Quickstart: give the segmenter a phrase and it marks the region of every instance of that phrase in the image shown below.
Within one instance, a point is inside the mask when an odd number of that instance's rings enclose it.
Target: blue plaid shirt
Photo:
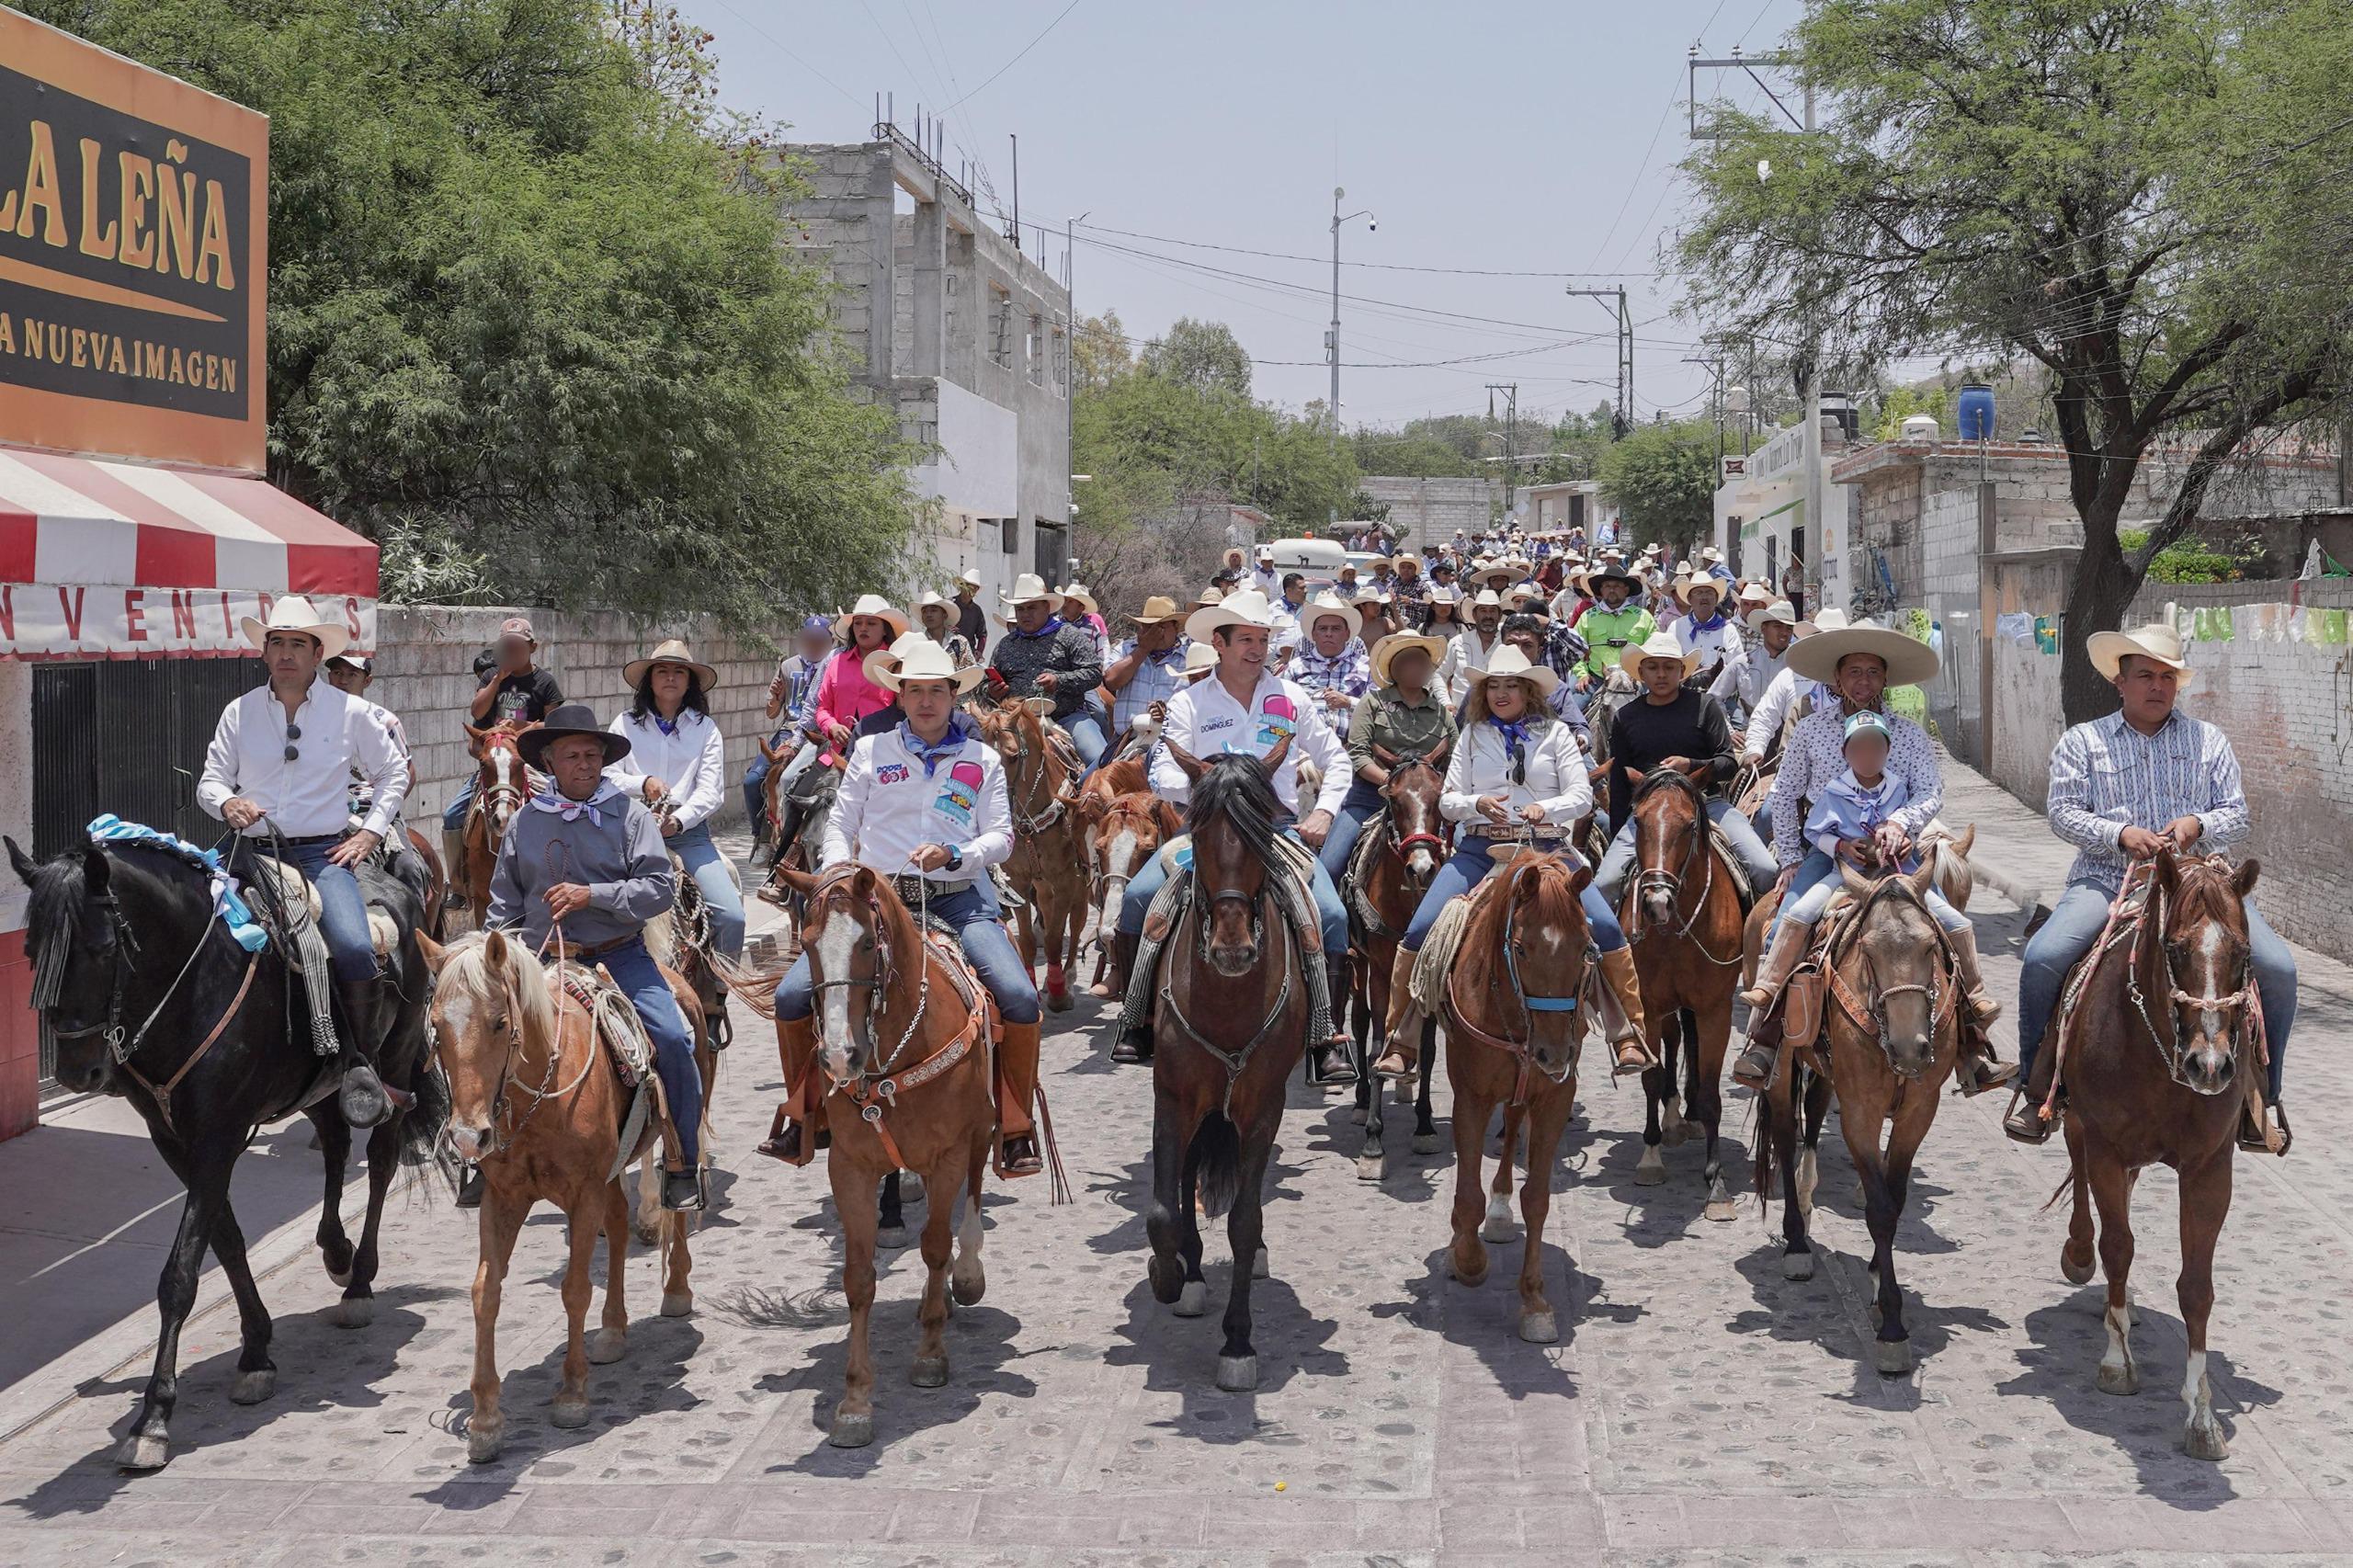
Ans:
[[[1183,671],[1190,641],[1180,636],[1170,651],[1140,658],[1131,682],[1115,693],[1111,717],[1115,733],[1122,733],[1155,701],[1165,705],[1183,687]],[[1130,638],[1120,643],[1110,657],[1114,665],[1137,652],[1137,639]]]
[[[1353,699],[1360,698],[1371,689],[1371,674],[1368,652],[1360,639],[1350,638],[1339,653],[1327,658],[1320,653],[1311,642],[1303,642],[1284,672],[1286,677],[1313,694],[1336,690]]]
[[[2220,729],[2176,710],[2154,736],[2144,736],[2130,726],[2120,712],[2068,729],[2052,754],[2047,814],[2053,835],[2079,848],[2067,881],[2099,885],[2113,896],[2120,891],[2131,859],[2119,846],[2122,830],[2129,825],[2157,833],[2181,816],[2195,816],[2201,824],[2199,852],[2216,852],[2245,839],[2251,826],[2241,773],[2228,739]]]

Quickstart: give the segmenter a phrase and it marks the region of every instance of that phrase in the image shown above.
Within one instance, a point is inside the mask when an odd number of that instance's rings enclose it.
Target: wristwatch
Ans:
[[[961,870],[963,861],[963,857],[960,847],[948,846],[945,869],[952,871]]]

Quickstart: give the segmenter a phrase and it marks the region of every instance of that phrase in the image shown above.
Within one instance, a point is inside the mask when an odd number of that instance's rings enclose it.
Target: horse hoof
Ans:
[[[835,1416],[829,1433],[828,1443],[837,1448],[862,1448],[871,1443],[873,1437],[873,1419],[871,1415],[839,1413]]]
[[[1176,1315],[1182,1317],[1198,1317],[1205,1314],[1207,1304],[1206,1282],[1202,1280],[1189,1280],[1185,1282],[1173,1308]]]
[[[503,1428],[474,1426],[470,1428],[467,1438],[467,1455],[469,1462],[479,1464],[492,1462],[499,1457],[503,1447]]]
[[[1047,1010],[1057,1013],[1070,1011],[1074,1006],[1074,1000],[1068,993],[1048,990],[1042,996]]]
[[[1533,1344],[1552,1344],[1558,1342],[1559,1334],[1555,1313],[1549,1310],[1523,1312],[1518,1324],[1519,1338],[1524,1342]]]
[[[950,1289],[952,1299],[958,1305],[966,1306],[977,1305],[983,1298],[985,1290],[985,1278],[976,1269],[968,1276],[960,1272],[951,1275]]]
[[[1913,1369],[1914,1362],[1913,1351],[1907,1340],[1892,1341],[1875,1340],[1873,1356],[1875,1368],[1881,1375],[1893,1377],[1906,1375]]]
[[[373,1299],[371,1295],[345,1296],[328,1311],[329,1319],[335,1325],[347,1330],[367,1327],[373,1320]]]
[[[2187,1456],[2198,1460],[2219,1462],[2228,1457],[2228,1444],[2218,1423],[2210,1415],[2202,1421],[2193,1421],[2185,1428],[2182,1448]]]
[[[1360,1106],[1352,1108],[1349,1113],[1350,1124],[1360,1127],[1366,1125],[1369,1119],[1369,1111],[1367,1108]]]
[[[577,1400],[559,1399],[552,1403],[550,1419],[552,1426],[560,1429],[577,1429],[587,1425],[590,1413],[588,1403],[585,1398]]]
[[[923,1176],[912,1171],[900,1172],[900,1190],[903,1202],[918,1202],[925,1198],[926,1189]]]
[[[626,1353],[626,1335],[623,1329],[601,1328],[589,1337],[585,1349],[586,1359],[592,1364],[608,1365],[620,1361]]]
[[[117,1452],[118,1467],[126,1471],[153,1471],[164,1468],[169,1460],[169,1441],[166,1436],[135,1434],[126,1439]]]
[[[885,1226],[878,1229],[875,1237],[875,1244],[878,1249],[887,1251],[904,1250],[909,1244],[908,1233],[904,1226]]]
[[[660,1307],[660,1315],[669,1318],[679,1318],[690,1315],[693,1310],[694,1299],[691,1290],[665,1291]]]
[[[1262,1246],[1256,1250],[1252,1263],[1251,1275],[1252,1279],[1267,1279],[1269,1275],[1268,1251]]]
[[[1377,1153],[1368,1153],[1359,1155],[1356,1163],[1356,1173],[1359,1180],[1370,1183],[1379,1183],[1385,1174],[1385,1156]]]
[[[1815,1256],[1810,1252],[1790,1252],[1785,1254],[1781,1261],[1781,1273],[1786,1281],[1809,1281],[1814,1277],[1816,1268]]]
[[[1148,1264],[1148,1278],[1155,1300],[1163,1305],[1177,1302],[1185,1283],[1182,1262],[1173,1254],[1153,1256]]]
[[[1214,1381],[1217,1387],[1224,1392],[1247,1392],[1255,1390],[1258,1383],[1257,1358],[1254,1355],[1239,1357],[1220,1356]]]
[[[1490,1244],[1506,1244],[1515,1239],[1518,1233],[1518,1227],[1508,1220],[1491,1215],[1482,1222],[1479,1234],[1482,1240]]]
[[[1667,1179],[1666,1168],[1657,1145],[1646,1145],[1635,1169],[1633,1179],[1637,1185],[1651,1187],[1663,1185]]]
[[[1467,1263],[1457,1250],[1449,1253],[1449,1262],[1452,1274],[1458,1282],[1469,1288],[1475,1288],[1483,1285],[1489,1273],[1489,1263],[1483,1253],[1474,1261]]]
[[[1443,1145],[1438,1133],[1415,1133],[1411,1142],[1412,1152],[1418,1154],[1431,1154],[1440,1152]]]
[[[937,1388],[945,1386],[949,1379],[949,1365],[947,1358],[943,1357],[917,1358],[913,1364],[910,1374],[911,1385],[921,1388]]]
[[[275,1392],[275,1370],[269,1367],[240,1373],[235,1378],[229,1396],[232,1403],[243,1405],[256,1404],[269,1399]]]
[[[2094,1261],[2087,1259],[2079,1266],[2075,1263],[2066,1250],[2063,1249],[2060,1264],[2063,1278],[2071,1285],[2079,1286],[2091,1282],[2097,1269]]]
[[[1710,1221],[1727,1222],[1735,1219],[1735,1205],[1733,1199],[1728,1196],[1711,1196],[1703,1210],[1704,1218]]]
[[[2137,1367],[2130,1363],[2119,1365],[2103,1362],[2097,1369],[2097,1385],[2099,1392],[2112,1395],[2126,1396],[2137,1395],[2141,1386]]]

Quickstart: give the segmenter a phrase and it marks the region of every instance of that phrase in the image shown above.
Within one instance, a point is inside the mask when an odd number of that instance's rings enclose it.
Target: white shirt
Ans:
[[[1786,665],[1786,653],[1780,669],[1767,684],[1762,694],[1753,705],[1745,730],[1742,756],[1745,760],[1760,760],[1775,738],[1780,734],[1793,705],[1803,689],[1819,695],[1824,688],[1818,683],[1804,679]]]
[[[968,728],[961,746],[951,755],[936,753],[928,774],[922,757],[907,747],[901,727],[855,742],[824,835],[822,861],[826,868],[851,858],[885,875],[912,874],[909,858],[922,845],[938,844],[961,850],[962,863],[952,870],[944,866],[923,874],[934,882],[961,886],[1012,853],[1012,829],[1007,789],[998,755]]]
[[[1564,828],[1593,810],[1593,797],[1583,751],[1572,728],[1556,719],[1540,726],[1524,753],[1525,782],[1515,782],[1508,742],[1497,726],[1483,720],[1467,726],[1457,738],[1443,784],[1439,805],[1441,815],[1455,823],[1491,825],[1476,803],[1482,796],[1502,796],[1512,816],[1529,803],[1542,806],[1546,823]]]
[[[1465,690],[1464,677],[1472,672],[1483,672],[1495,649],[1503,645],[1500,626],[1492,640],[1484,640],[1474,624],[1465,628],[1450,639],[1449,649],[1438,667],[1438,674],[1452,690]]]
[[[1336,813],[1354,775],[1343,743],[1323,716],[1321,705],[1297,685],[1272,674],[1263,674],[1245,710],[1213,673],[1178,693],[1169,703],[1162,736],[1198,758],[1222,752],[1239,752],[1263,757],[1287,735],[1293,743],[1273,781],[1279,802],[1297,818],[1309,814],[1299,809],[1296,765],[1303,759],[1314,762],[1323,774],[1319,795],[1310,810]],[[1190,782],[1163,744],[1152,753],[1150,781],[1154,793],[1179,805],[1188,801]]]
[[[631,753],[605,769],[606,778],[641,801],[645,778],[657,778],[677,802],[676,816],[682,831],[705,824],[725,799],[723,741],[716,722],[706,715],[683,710],[674,733],[665,734],[652,712],[641,721],[624,710],[608,728],[631,742]]]
[[[1769,654],[1761,641],[1745,646],[1738,660],[1727,662],[1707,691],[1721,700],[1736,695],[1743,707],[1754,715],[1768,687],[1786,666],[1788,645],[1779,656]]]
[[[1694,617],[1687,613],[1675,617],[1672,626],[1679,645],[1687,653],[1698,648],[1701,652],[1700,670],[1722,662],[1728,665],[1743,656],[1743,640],[1737,629],[1728,617],[1712,629],[1701,630]]]
[[[384,710],[369,701],[349,697],[318,676],[290,720],[301,738],[289,741],[287,712],[266,684],[241,696],[224,708],[209,747],[197,801],[210,816],[223,819],[226,801],[239,796],[260,807],[267,819],[245,830],[245,836],[265,836],[272,826],[287,838],[313,837],[344,832],[350,812],[349,777],[356,767],[373,793],[363,827],[385,837],[409,788],[407,750],[384,723]],[[290,744],[299,755],[290,762],[283,754]]]

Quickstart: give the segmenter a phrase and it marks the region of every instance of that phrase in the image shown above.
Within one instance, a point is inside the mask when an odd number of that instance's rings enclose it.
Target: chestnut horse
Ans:
[[[1092,814],[1086,825],[1089,867],[1093,874],[1093,903],[1088,921],[1088,934],[1116,929],[1120,904],[1131,879],[1166,842],[1182,831],[1182,820],[1175,806],[1145,790],[1121,795]],[[1090,993],[1099,997],[1123,996],[1129,977],[1112,959],[1112,944],[1098,942],[1096,976]]]
[[[2234,869],[2219,856],[2177,858],[2167,850],[2135,875],[2146,900],[2113,922],[2081,970],[2081,994],[2044,1048],[2058,1051],[2057,1079],[2066,1086],[2064,1124],[2070,1155],[2073,1210],[2061,1270],[2072,1284],[2091,1278],[2097,1209],[2097,1258],[2107,1278],[2106,1347],[2096,1383],[2104,1393],[2136,1393],[2141,1373],[2131,1347],[2129,1273],[2135,1251],[2129,1207],[2139,1172],[2149,1164],[2167,1164],[2177,1175],[2182,1264],[2176,1289],[2188,1347],[2181,1396],[2188,1412],[2182,1444],[2189,1456],[2216,1461],[2227,1457],[2227,1438],[2214,1415],[2206,1362],[2214,1249],[2230,1207],[2241,1100],[2258,1109],[2266,1075],[2265,1040],[2244,906],[2260,869],[2252,858]]]
[[[1684,1111],[1705,1130],[1706,1218],[1722,1222],[1733,1219],[1733,1199],[1722,1176],[1719,1142],[1722,1108],[1719,1086],[1731,1028],[1731,1011],[1743,957],[1743,912],[1736,869],[1713,849],[1703,792],[1688,775],[1665,768],[1652,770],[1635,789],[1631,804],[1639,872],[1620,910],[1632,952],[1645,1016],[1646,1043],[1654,1064],[1642,1073],[1646,1102],[1644,1146],[1634,1177],[1642,1185],[1663,1184],[1667,1173],[1658,1147],[1664,1135],[1681,1142]],[[1676,1078],[1678,1060],[1687,1076],[1679,1096]]]
[[[1272,879],[1290,874],[1277,842],[1280,807],[1271,782],[1290,744],[1286,736],[1262,759],[1239,752],[1199,759],[1163,741],[1192,785],[1185,822],[1191,839],[1191,894],[1165,942],[1154,1009],[1154,1195],[1146,1215],[1152,1293],[1181,1316],[1201,1316],[1207,1301],[1199,1218],[1231,1211],[1228,1228],[1233,1267],[1214,1381],[1229,1392],[1256,1388],[1259,1369],[1250,1334],[1252,1280],[1263,1264],[1263,1185],[1284,1108],[1288,1082],[1303,1056],[1311,1010],[1300,943],[1316,936],[1294,930]]]
[[[870,1339],[875,1290],[879,1192],[884,1178],[902,1169],[921,1175],[928,1201],[920,1250],[926,1268],[911,1381],[916,1387],[942,1387],[949,1377],[947,1344],[952,1241],[954,1301],[968,1307],[983,1300],[981,1186],[997,1129],[990,1013],[983,992],[960,960],[925,936],[888,881],[870,868],[846,861],[816,878],[787,873],[809,905],[803,933],[813,990],[818,1062],[827,1081],[817,1114],[831,1134],[827,1172],[844,1237],[844,1288],[852,1315],[845,1385],[828,1436],[834,1447],[861,1447],[872,1441],[874,1374]]]
[[[1597,965],[1580,896],[1592,873],[1584,861],[1522,846],[1477,889],[1457,955],[1434,1002],[1444,1014],[1457,1164],[1449,1260],[1456,1279],[1473,1287],[1484,1281],[1489,1267],[1484,1242],[1510,1239],[1509,1195],[1515,1146],[1525,1135],[1525,1179],[1520,1189],[1525,1244],[1519,1278],[1519,1336],[1529,1343],[1552,1344],[1559,1338],[1557,1317],[1544,1289],[1542,1244],[1558,1144],[1574,1107],[1578,1051],[1585,1032],[1584,1011]],[[1482,1153],[1491,1110],[1503,1107],[1502,1143],[1492,1199],[1482,1204]]]
[[[588,1421],[587,1366],[618,1361],[625,1351],[629,1317],[623,1296],[631,1209],[620,1176],[625,1160],[640,1152],[620,1143],[631,1099],[599,1037],[597,1022],[556,966],[543,967],[523,944],[495,930],[470,935],[446,947],[421,942],[436,978],[431,1011],[437,1053],[451,1092],[449,1139],[459,1157],[478,1163],[485,1181],[478,1222],[479,1261],[472,1293],[476,1334],[466,1450],[472,1462],[488,1462],[501,1452],[506,1426],[494,1342],[504,1281],[517,1236],[537,1201],[550,1200],[565,1214],[570,1254],[560,1291],[568,1320],[567,1346],[550,1420],[558,1428],[578,1428]],[[684,1317],[692,1308],[687,1216],[664,1215],[666,1264],[661,1314]],[[592,1340],[585,1332],[595,1244],[601,1233],[607,1247],[607,1286],[601,1327]],[[692,989],[673,974],[671,987],[694,1039],[702,1040],[701,1006]],[[663,1138],[659,1118],[649,1115],[636,1142],[650,1147]],[[714,1064],[707,1048],[697,1056],[708,1085]]]
[[[1785,1199],[1783,1275],[1790,1279],[1811,1279],[1815,1267],[1806,1230],[1815,1174],[1811,1146],[1802,1158],[1796,1151],[1797,1107],[1804,1103],[1811,1134],[1819,1134],[1821,1078],[1825,1074],[1838,1103],[1841,1131],[1859,1177],[1873,1251],[1870,1270],[1875,1293],[1875,1366],[1883,1375],[1904,1375],[1913,1366],[1893,1250],[1915,1156],[1935,1119],[1941,1090],[1954,1070],[1961,1036],[1957,1013],[1961,993],[1948,944],[1924,898],[1936,879],[1933,862],[1912,873],[1891,873],[1871,881],[1842,862],[1846,890],[1857,906],[1849,918],[1834,912],[1824,925],[1834,944],[1825,961],[1819,1035],[1811,1045],[1786,1052],[1786,1063],[1760,1099],[1760,1129],[1755,1171],[1759,1196],[1769,1202],[1778,1168]]]
[[[1385,1172],[1383,1094],[1370,1067],[1385,1051],[1388,1043],[1379,1031],[1390,1016],[1392,981],[1402,936],[1448,850],[1438,807],[1447,746],[1431,757],[1381,758],[1391,764],[1390,780],[1382,787],[1383,810],[1370,821],[1349,864],[1354,873],[1343,893],[1348,910],[1352,948],[1358,957],[1354,978],[1357,1114],[1366,1131],[1357,1164],[1359,1179],[1378,1182]],[[1429,1102],[1437,1024],[1426,1017],[1422,1022],[1413,1151],[1435,1153],[1439,1147]]]
[[[523,732],[538,727],[536,722],[507,720],[484,728],[464,725],[469,752],[478,762],[477,785],[462,829],[464,865],[448,869],[450,879],[464,888],[477,929],[485,921],[489,906],[491,880],[501,844],[515,812],[522,808],[535,790],[534,779],[522,759],[517,740]]]
[[[1047,722],[1027,699],[1010,698],[986,711],[981,721],[981,736],[1004,757],[1015,842],[1006,874],[1025,905],[1018,911],[1018,948],[1026,962],[1034,966],[1042,952],[1046,973],[1040,998],[1049,1011],[1066,1011],[1074,1005],[1068,983],[1087,907],[1085,840],[1074,807],[1077,800],[1076,770],[1047,738]]]

